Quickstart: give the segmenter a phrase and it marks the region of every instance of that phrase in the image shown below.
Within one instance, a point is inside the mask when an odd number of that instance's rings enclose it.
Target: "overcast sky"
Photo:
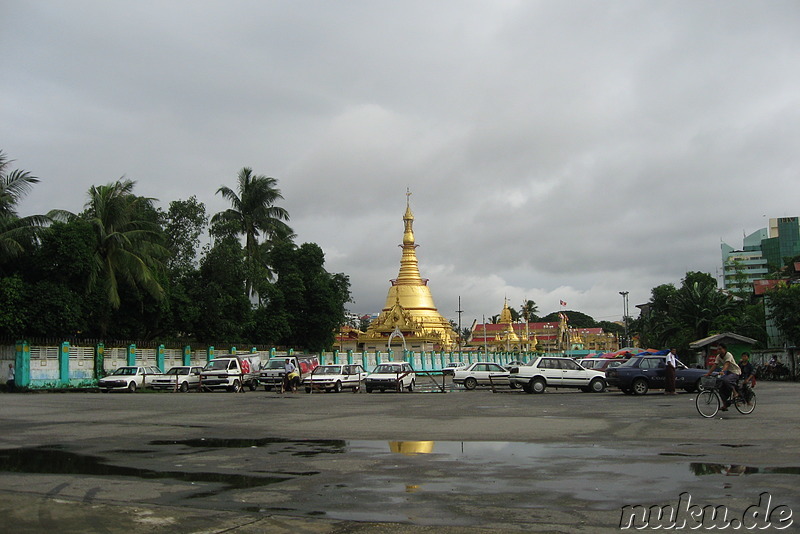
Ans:
[[[277,179],[299,243],[316,242],[325,252],[327,270],[350,275],[355,313],[377,313],[385,302],[390,280],[398,275],[407,187],[411,194],[420,267],[441,313],[455,320],[460,295],[464,325],[499,313],[507,296],[513,308],[532,298],[542,314],[558,310],[560,301],[599,320],[622,320],[622,291],[629,291],[632,316],[657,284],[678,283],[688,270],[719,274],[721,239],[740,249],[743,235],[766,226],[769,218],[800,214],[800,1],[497,1],[215,1],[4,0],[0,5],[0,150],[42,180],[20,206],[21,213],[42,213],[54,208],[81,211],[89,188],[125,177],[137,182],[136,194],[158,198],[161,206],[196,195],[211,215],[228,207],[216,191],[222,184],[232,187],[242,166]]]

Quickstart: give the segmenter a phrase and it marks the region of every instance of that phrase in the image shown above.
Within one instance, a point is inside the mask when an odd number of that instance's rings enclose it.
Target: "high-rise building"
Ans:
[[[721,243],[723,282],[723,288],[734,291],[739,290],[751,292],[753,282],[764,278],[770,273],[778,270],[785,265],[786,260],[800,254],[800,224],[797,217],[770,218],[769,228],[763,228],[752,233],[744,238],[742,250],[737,250],[726,243]]]

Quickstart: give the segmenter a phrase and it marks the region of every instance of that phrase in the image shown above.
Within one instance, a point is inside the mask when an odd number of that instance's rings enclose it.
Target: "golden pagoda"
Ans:
[[[438,312],[427,284],[428,280],[422,278],[419,271],[413,227],[414,217],[410,207],[410,192],[407,192],[407,207],[403,217],[404,229],[399,273],[397,278],[392,280],[384,307],[379,315],[359,337],[358,343],[362,350],[387,350],[394,339],[401,338],[402,344],[399,348],[414,351],[451,350],[455,344],[456,335],[449,321]]]
[[[527,328],[521,332],[517,331],[520,325],[525,323],[514,323],[507,299],[505,299],[504,306],[496,323],[491,325],[482,325],[476,328],[473,324],[472,332],[467,344],[472,346],[476,343],[481,349],[499,352],[508,352],[531,351],[536,350],[537,338],[535,333],[529,332]],[[491,332],[488,331],[487,326],[491,326]],[[482,334],[480,341],[476,339]]]

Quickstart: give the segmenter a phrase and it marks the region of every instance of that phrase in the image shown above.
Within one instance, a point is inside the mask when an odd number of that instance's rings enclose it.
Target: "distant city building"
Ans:
[[[778,270],[784,266],[786,260],[800,254],[800,224],[798,217],[770,218],[769,228],[763,228],[752,233],[743,239],[743,246],[741,250],[737,250],[725,242],[721,244],[723,288],[728,290],[752,292],[755,281],[763,279],[770,273]]]

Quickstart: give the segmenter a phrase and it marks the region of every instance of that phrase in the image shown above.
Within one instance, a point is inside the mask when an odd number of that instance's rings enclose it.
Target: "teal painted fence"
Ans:
[[[218,355],[233,353],[260,353],[263,361],[269,358],[295,354],[295,350],[279,351],[273,348],[268,351],[258,351],[254,348],[240,352],[234,347],[218,354],[214,347],[195,350],[188,346],[180,348],[168,348],[162,345],[154,349],[142,349],[133,344],[126,347],[106,347],[102,344],[89,347],[73,346],[66,342],[54,347],[31,346],[27,341],[20,341],[15,345],[14,356],[9,362],[14,364],[16,385],[21,388],[40,389],[95,387],[98,380],[122,365],[147,365],[156,366],[163,371],[178,365],[204,365]],[[396,353],[392,351],[356,352],[349,350],[344,354],[337,351],[317,354],[322,364],[344,363],[361,365],[369,371],[382,361],[403,360],[411,364],[415,370],[436,371],[454,361],[473,363],[480,361],[506,365],[513,361],[528,361],[542,353],[470,352],[457,352],[432,351]],[[588,351],[573,351],[567,355],[575,357],[584,356]]]

